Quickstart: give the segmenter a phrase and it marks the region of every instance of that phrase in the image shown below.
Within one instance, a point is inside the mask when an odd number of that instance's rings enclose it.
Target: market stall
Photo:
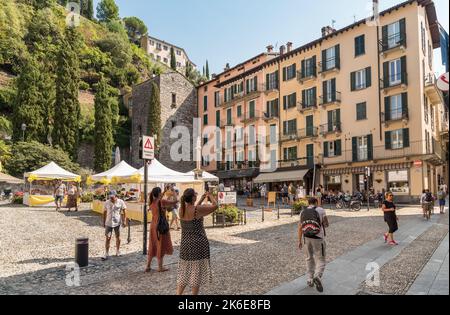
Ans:
[[[45,207],[54,206],[54,193],[55,181],[61,180],[66,183],[76,183],[78,186],[81,181],[81,176],[77,175],[65,170],[55,163],[53,162],[35,171],[24,174],[24,177],[26,185],[26,191],[24,195],[24,204],[31,207],[36,206],[40,206]]]

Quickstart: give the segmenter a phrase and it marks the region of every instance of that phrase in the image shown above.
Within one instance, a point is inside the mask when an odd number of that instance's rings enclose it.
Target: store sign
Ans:
[[[399,171],[389,172],[389,177],[388,175],[389,181],[390,182],[408,182],[408,171],[404,170],[406,171]]]
[[[236,205],[237,203],[237,192],[219,192],[218,195],[218,201],[219,205]]]

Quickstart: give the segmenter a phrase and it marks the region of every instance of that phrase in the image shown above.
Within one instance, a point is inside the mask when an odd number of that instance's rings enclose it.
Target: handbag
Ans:
[[[161,208],[161,204],[159,201],[158,205],[159,213],[159,218],[157,226],[157,235],[159,241],[161,235],[166,235],[170,230],[169,224],[166,217],[162,212]]]

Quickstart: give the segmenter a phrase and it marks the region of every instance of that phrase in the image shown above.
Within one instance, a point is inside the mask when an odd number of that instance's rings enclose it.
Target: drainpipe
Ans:
[[[376,48],[377,46],[377,70],[378,76],[377,80],[378,92],[378,97],[379,119],[379,133],[380,141],[384,140],[383,139],[382,124],[382,119],[381,115],[382,111],[382,101],[380,81],[381,79],[381,61],[379,48],[380,26],[378,25],[379,19],[378,22],[379,16],[379,5],[378,0],[373,0],[373,17],[376,29],[377,29]]]

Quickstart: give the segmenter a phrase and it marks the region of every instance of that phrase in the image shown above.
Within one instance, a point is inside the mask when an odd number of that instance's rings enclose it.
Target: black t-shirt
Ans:
[[[394,211],[392,212],[385,212],[385,215],[396,215],[396,211],[395,213],[396,208],[395,204],[392,202],[385,200],[384,202],[383,200],[383,205],[385,205],[386,209],[394,209]]]

